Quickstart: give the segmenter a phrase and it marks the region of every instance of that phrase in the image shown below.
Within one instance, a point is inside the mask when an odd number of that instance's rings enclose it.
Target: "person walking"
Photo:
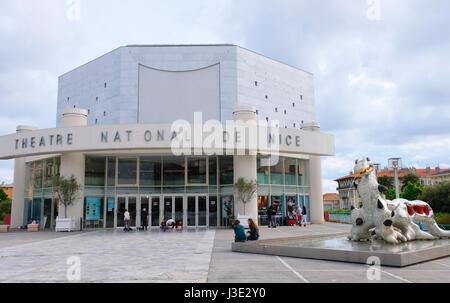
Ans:
[[[271,215],[271,226],[274,228],[278,227],[277,226],[276,216],[277,212],[277,203],[274,202],[271,207],[271,211],[270,209]]]
[[[272,223],[271,219],[272,215],[271,216],[272,210],[272,205],[268,207],[267,210],[268,226],[270,228]]]
[[[143,230],[147,230],[148,228],[149,215],[148,212],[145,207],[144,207],[141,212],[141,226]]]
[[[124,220],[125,226],[124,230],[129,232],[130,230],[130,212],[129,214],[128,209],[125,209],[124,216]]]
[[[306,208],[307,207],[303,206],[302,213],[302,219],[300,225],[303,223],[304,223],[304,227],[306,227],[306,217],[307,213]]]
[[[160,225],[160,229],[164,230],[162,231],[165,232],[167,228],[167,226],[165,218],[163,218]]]
[[[233,227],[235,234],[235,242],[244,242],[248,239],[247,238],[245,231],[244,226],[240,225],[240,221],[238,220],[236,220]]]
[[[253,220],[254,219],[249,218],[248,221],[248,223],[250,231],[249,231],[247,236],[247,240],[253,241],[254,240],[258,240],[259,238],[259,228],[257,225]]]

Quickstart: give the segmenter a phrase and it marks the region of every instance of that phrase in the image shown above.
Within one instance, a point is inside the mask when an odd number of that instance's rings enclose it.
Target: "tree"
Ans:
[[[8,196],[3,189],[0,189],[0,201],[3,201],[8,199],[9,198]]]
[[[237,195],[237,199],[243,203],[244,207],[244,216],[246,212],[245,206],[248,201],[256,194],[257,190],[257,184],[256,180],[253,180],[247,181],[243,178],[239,178],[235,184],[234,185]]]
[[[66,177],[57,175],[53,177],[53,186],[52,190],[53,192],[53,196],[64,206],[65,216],[67,219],[67,207],[72,204],[73,204],[75,200],[79,197],[79,193],[81,188],[81,185],[77,181],[74,174],[67,178]]]
[[[400,198],[406,199],[411,201],[413,200],[417,200],[419,195],[422,193],[423,189],[423,187],[414,183],[410,182],[409,181],[407,185],[404,189],[400,194]]]
[[[401,183],[401,191],[404,191],[405,187],[409,185],[408,184],[409,182],[417,185],[420,186],[420,179],[417,175],[410,173],[405,175],[404,176],[399,178],[399,180]]]
[[[440,212],[445,212],[450,213],[450,181],[445,182],[441,182],[436,184],[432,186],[424,186],[422,193],[418,198],[418,199],[429,203],[435,213]]]
[[[390,189],[394,188],[394,178],[386,175],[377,178],[379,184],[386,186],[389,190]],[[395,197],[395,192],[394,195]]]
[[[386,199],[389,200],[394,200],[396,197],[395,189],[393,188],[391,188],[387,190],[385,194],[386,195]]]

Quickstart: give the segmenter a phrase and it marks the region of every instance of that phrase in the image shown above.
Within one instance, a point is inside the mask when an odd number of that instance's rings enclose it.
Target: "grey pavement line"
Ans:
[[[89,232],[85,232],[72,235],[63,236],[55,238],[39,240],[31,242],[23,243],[20,244],[3,247],[0,248],[0,251],[5,250],[12,248],[15,248],[23,246],[33,246],[38,244],[42,244],[44,242],[51,242],[58,241],[62,239],[64,239],[82,236],[91,233],[97,233],[100,231],[87,231]]]
[[[414,283],[406,279],[401,277],[388,272],[380,269],[380,272],[384,273],[395,278],[407,283]]]
[[[450,269],[450,265],[443,263],[435,261],[431,261],[431,262],[445,267],[449,267]]]
[[[306,279],[299,273],[295,270],[283,260],[278,256],[275,256],[284,266],[290,270],[298,277],[306,283],[308,283],[310,282]]]

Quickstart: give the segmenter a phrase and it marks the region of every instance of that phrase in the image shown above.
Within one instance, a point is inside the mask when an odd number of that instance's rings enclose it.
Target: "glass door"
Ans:
[[[196,196],[188,196],[187,199],[187,226],[190,227],[195,227],[196,225]]]
[[[160,197],[158,196],[152,196],[151,199],[151,226],[154,227],[159,227],[160,223]]]
[[[140,202],[140,206],[137,213],[138,218],[138,223],[141,227],[145,225],[148,226],[150,223],[148,219],[147,221],[147,216],[149,216],[150,212],[149,208],[150,198],[149,196],[141,196]]]
[[[136,215],[137,209],[136,205],[137,201],[137,197],[135,196],[118,196],[117,199],[116,225],[116,227],[121,227],[125,226],[124,222],[124,218],[125,210],[127,209],[130,214],[130,226],[136,226]]]
[[[177,223],[180,221],[184,224],[183,215],[183,200],[184,200],[182,196],[175,196],[174,203],[175,214],[175,218],[174,218]]]
[[[208,226],[208,219],[207,221],[209,215],[208,210],[208,195],[188,195],[187,198],[187,227],[204,227]]]
[[[172,218],[173,220],[173,213],[172,215],[173,205],[173,196],[164,196],[164,218],[166,221]]]
[[[198,202],[197,210],[198,208],[197,214],[198,218],[197,225],[200,226],[207,226],[207,196],[198,196]]]

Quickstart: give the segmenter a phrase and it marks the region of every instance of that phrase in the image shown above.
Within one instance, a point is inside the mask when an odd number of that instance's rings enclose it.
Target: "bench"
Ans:
[[[27,227],[27,231],[31,232],[38,231],[39,231],[39,224],[28,224]]]
[[[10,226],[11,225],[0,225],[0,232],[9,232]]]

